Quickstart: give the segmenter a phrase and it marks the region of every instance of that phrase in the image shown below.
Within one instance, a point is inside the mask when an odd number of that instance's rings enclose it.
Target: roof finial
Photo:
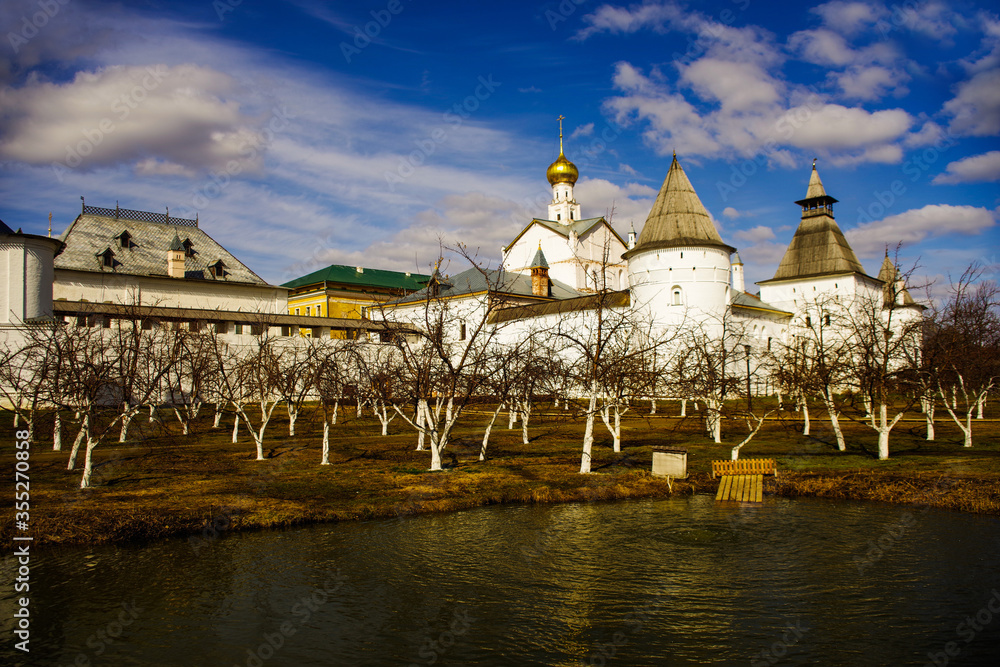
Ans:
[[[812,167],[815,171],[816,166],[817,158],[814,157],[813,160]]]
[[[676,150],[674,147],[673,152],[673,158],[676,159]]]
[[[565,118],[562,114],[558,117],[559,127],[560,149],[560,155],[563,155],[563,131],[562,122]]]
[[[52,226],[52,212],[50,212],[48,218],[48,237],[51,238]]]

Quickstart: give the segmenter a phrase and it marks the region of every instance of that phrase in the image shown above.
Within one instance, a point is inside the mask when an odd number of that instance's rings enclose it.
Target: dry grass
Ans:
[[[54,452],[41,441],[31,449],[31,528],[37,544],[91,544],[155,539],[182,534],[211,536],[213,531],[279,528],[306,523],[391,517],[420,512],[440,512],[501,503],[540,503],[609,500],[714,491],[718,482],[709,478],[711,459],[729,458],[729,448],[741,439],[746,426],[735,421],[725,423],[726,442],[718,446],[707,440],[698,417],[629,416],[624,425],[624,452],[612,453],[608,435],[598,420],[593,475],[578,475],[583,422],[570,411],[547,411],[532,418],[530,445],[520,444],[520,430],[495,429],[488,461],[477,461],[485,415],[476,412],[466,415],[445,458],[447,471],[428,473],[429,452],[414,452],[415,434],[394,420],[388,437],[381,437],[377,420],[349,415],[331,430],[331,466],[320,466],[320,424],[306,416],[299,419],[297,437],[287,437],[287,423],[276,419],[268,429],[265,461],[255,461],[250,437],[231,445],[229,428],[211,429],[211,413],[199,419],[191,436],[180,436],[177,423],[134,423],[128,444],[106,443],[97,450],[96,489],[78,490],[80,473],[65,470],[68,451]],[[897,426],[891,438],[892,458],[884,463],[873,459],[874,433],[861,425],[847,423],[848,452],[836,452],[828,423],[813,419],[813,436],[801,436],[795,412],[769,422],[743,452],[743,457],[774,457],[781,474],[767,485],[769,492],[787,496],[815,496],[919,504],[1000,515],[1000,424],[989,420],[977,423],[976,447],[963,449],[957,428],[939,421],[937,443],[925,443],[919,414]],[[689,479],[672,484],[649,474],[653,445],[678,445],[689,449]],[[0,424],[10,436],[0,455],[4,469],[13,470],[11,415],[3,414]],[[13,515],[12,503],[5,503],[0,543],[10,544]],[[660,403],[673,415],[677,405]]]

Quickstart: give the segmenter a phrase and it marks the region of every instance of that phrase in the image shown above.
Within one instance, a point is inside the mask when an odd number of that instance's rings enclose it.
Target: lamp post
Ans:
[[[747,400],[747,409],[748,413],[752,412],[751,382],[750,375],[750,354],[751,346],[745,343],[744,348],[746,355],[746,378]]]

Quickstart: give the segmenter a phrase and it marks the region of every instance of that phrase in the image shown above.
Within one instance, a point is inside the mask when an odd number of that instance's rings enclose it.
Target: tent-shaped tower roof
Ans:
[[[716,246],[731,252],[735,249],[723,242],[710,217],[674,154],[670,168],[634,248],[625,253],[626,257],[645,251],[663,248],[698,246]]]

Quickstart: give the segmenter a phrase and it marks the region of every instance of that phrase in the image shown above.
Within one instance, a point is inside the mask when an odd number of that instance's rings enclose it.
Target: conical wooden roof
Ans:
[[[624,257],[653,249],[695,246],[717,246],[731,252],[735,249],[723,242],[708,213],[679,163],[675,155],[664,181],[634,248],[625,253]]]
[[[814,164],[811,174],[806,198],[796,203],[803,207],[803,217],[786,251],[772,280],[783,280],[824,275],[851,273],[864,274],[864,269],[833,217],[831,204],[838,201],[827,195]]]

